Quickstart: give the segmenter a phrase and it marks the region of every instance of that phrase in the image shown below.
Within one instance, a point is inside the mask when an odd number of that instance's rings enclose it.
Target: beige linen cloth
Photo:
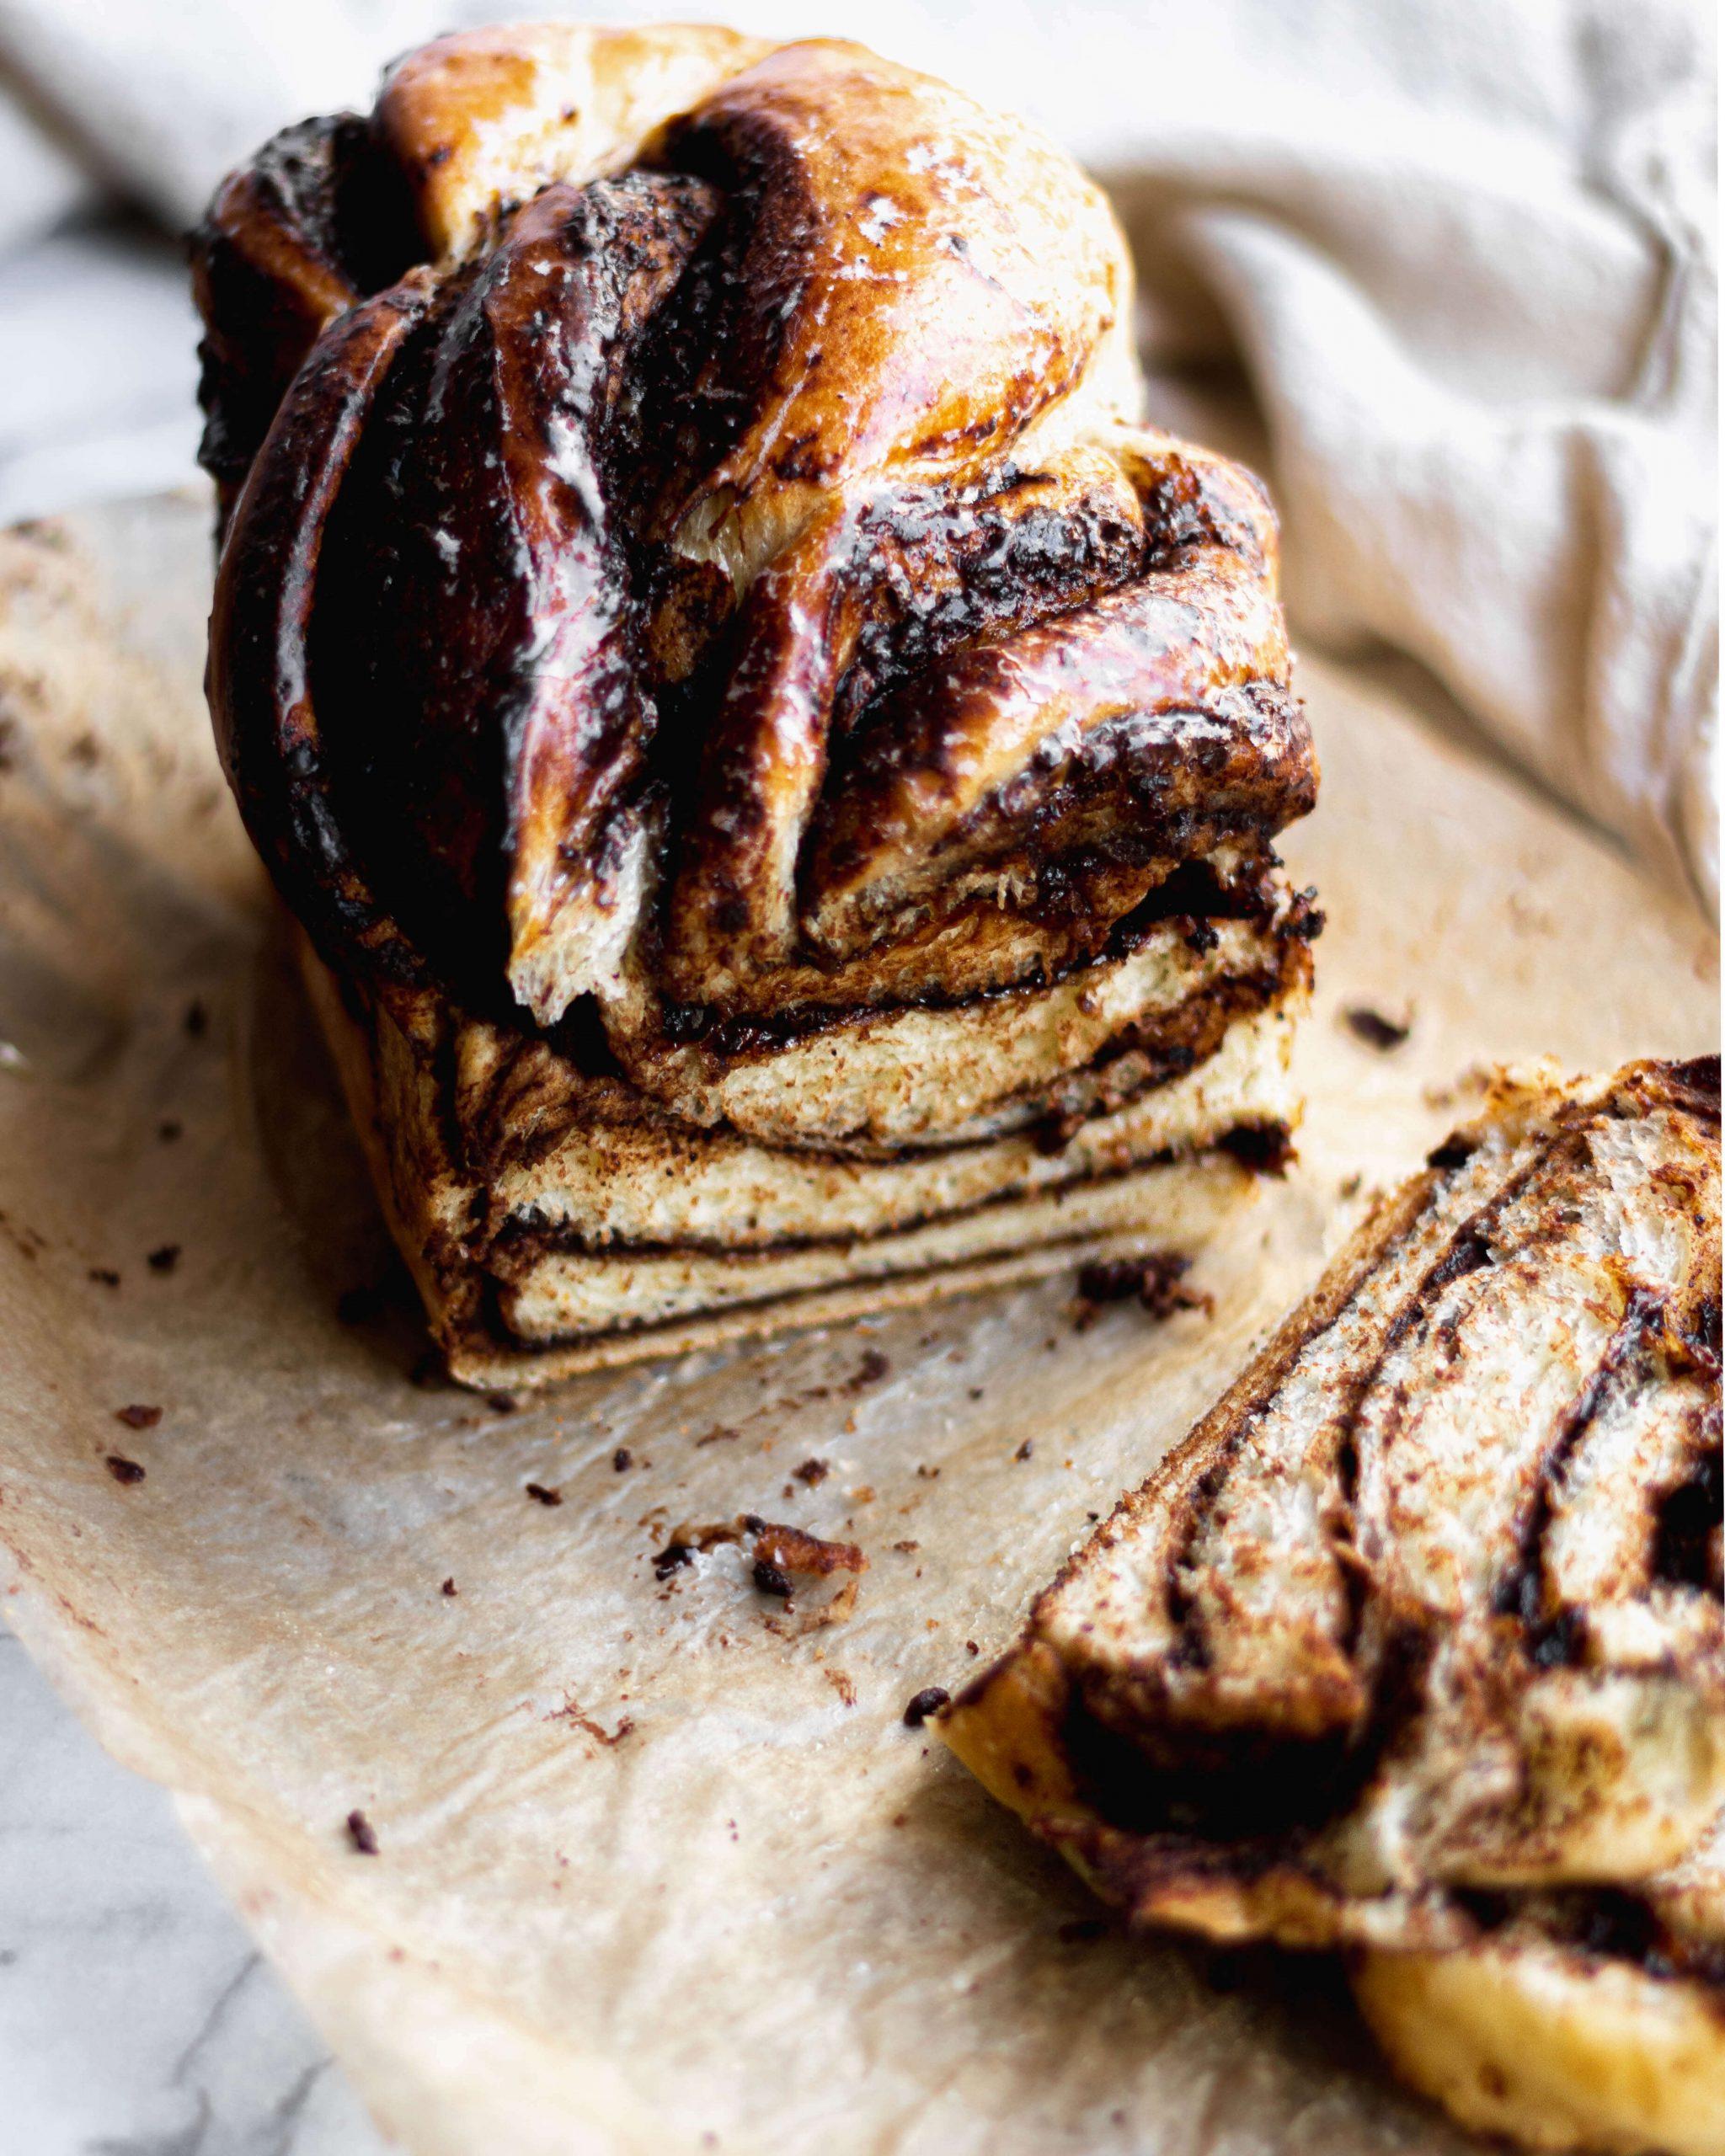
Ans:
[[[1146,348],[1153,365],[1203,370],[1243,360],[1262,415],[1288,533],[1291,609],[1304,637],[1351,654],[1378,646],[1416,659],[1509,756],[1709,902],[1717,897],[1716,275],[1712,9],[1688,0],[1156,0],[1048,6],[1037,0],[677,7],[612,0],[606,18],[713,14],[777,36],[850,34],[1036,118],[1108,179],[1132,232],[1144,277]],[[271,127],[321,106],[367,101],[377,67],[391,53],[454,22],[536,11],[403,1],[0,0],[0,67],[17,91],[0,120],[0,247],[27,240],[82,187],[122,190],[171,227],[194,218],[216,179]],[[67,261],[62,306],[54,305],[53,243],[31,280],[28,323],[8,333],[0,264],[0,381],[16,374],[29,408],[48,381],[62,439],[82,428],[104,445],[93,462],[67,439],[68,484],[128,491],[126,424],[189,453],[181,356],[171,360],[172,408],[140,415],[109,351],[114,265]],[[54,467],[35,457],[24,507],[53,508]],[[0,419],[0,456],[29,451]]]

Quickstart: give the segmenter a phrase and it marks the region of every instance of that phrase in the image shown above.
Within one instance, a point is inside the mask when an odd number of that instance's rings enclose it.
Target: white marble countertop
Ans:
[[[259,1953],[182,1832],[166,1794],[110,1759],[37,1671],[17,1639],[0,1626],[0,2156],[382,2156],[386,2148],[304,2014]]]

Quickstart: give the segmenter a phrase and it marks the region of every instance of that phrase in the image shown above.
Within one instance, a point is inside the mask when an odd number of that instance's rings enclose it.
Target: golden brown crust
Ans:
[[[382,144],[409,178],[420,226],[435,257],[445,259],[471,253],[485,243],[507,208],[528,201],[555,180],[581,184],[631,163],[648,134],[669,114],[696,103],[724,79],[766,56],[769,45],[718,26],[682,24],[610,29],[559,21],[489,26],[437,39],[407,55],[391,69],[377,100],[375,127]]]
[[[1657,2149],[1677,2156],[1721,2156],[1725,2150],[1725,1815],[1679,1874],[1650,1882],[1637,1897],[1519,1897],[1464,1946],[1443,1953],[1365,1952],[1349,1972],[1360,2009],[1398,2073],[1475,2131],[1505,2134],[1535,2148],[1593,2150],[1622,2156]],[[1670,1905],[1680,1897],[1690,1913],[1688,1924]]]

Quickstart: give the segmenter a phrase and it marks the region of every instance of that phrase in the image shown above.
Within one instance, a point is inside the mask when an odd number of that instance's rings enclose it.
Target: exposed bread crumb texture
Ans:
[[[991,1790],[1137,1922],[1347,1952],[1363,2011],[1399,2070],[1470,2125],[1551,2148],[1725,2150],[1725,1603],[1722,1603],[1718,1062],[1632,1064],[1611,1078],[1564,1083],[1542,1070],[1499,1079],[1482,1117],[1434,1152],[1427,1171],[1380,1203],[1316,1289],[1206,1418],[1093,1534],[1036,1605],[1019,1643],[954,1702],[941,1734]]]
[[[307,968],[386,1204],[457,1375],[495,1384],[1014,1276],[1144,1241],[1180,1247],[1286,1139],[1288,1029],[1308,990],[1316,910],[1283,878],[1273,841],[1313,803],[1316,766],[1290,676],[1272,511],[1249,472],[1140,424],[1129,256],[1104,199],[1066,157],[1024,126],[851,44],[764,45],[714,29],[612,31],[546,24],[440,40],[393,69],[375,109],[291,128],[221,189],[193,249],[205,341],[206,453],[224,517],[209,672],[216,739],[249,832],[306,936]]]

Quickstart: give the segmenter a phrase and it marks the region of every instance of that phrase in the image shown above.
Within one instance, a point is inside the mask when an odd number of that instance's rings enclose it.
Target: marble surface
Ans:
[[[383,2156],[386,2148],[307,2017],[262,1958],[180,1830],[166,1794],[111,1760],[49,1686],[13,1636],[0,1626],[0,2156]]]

